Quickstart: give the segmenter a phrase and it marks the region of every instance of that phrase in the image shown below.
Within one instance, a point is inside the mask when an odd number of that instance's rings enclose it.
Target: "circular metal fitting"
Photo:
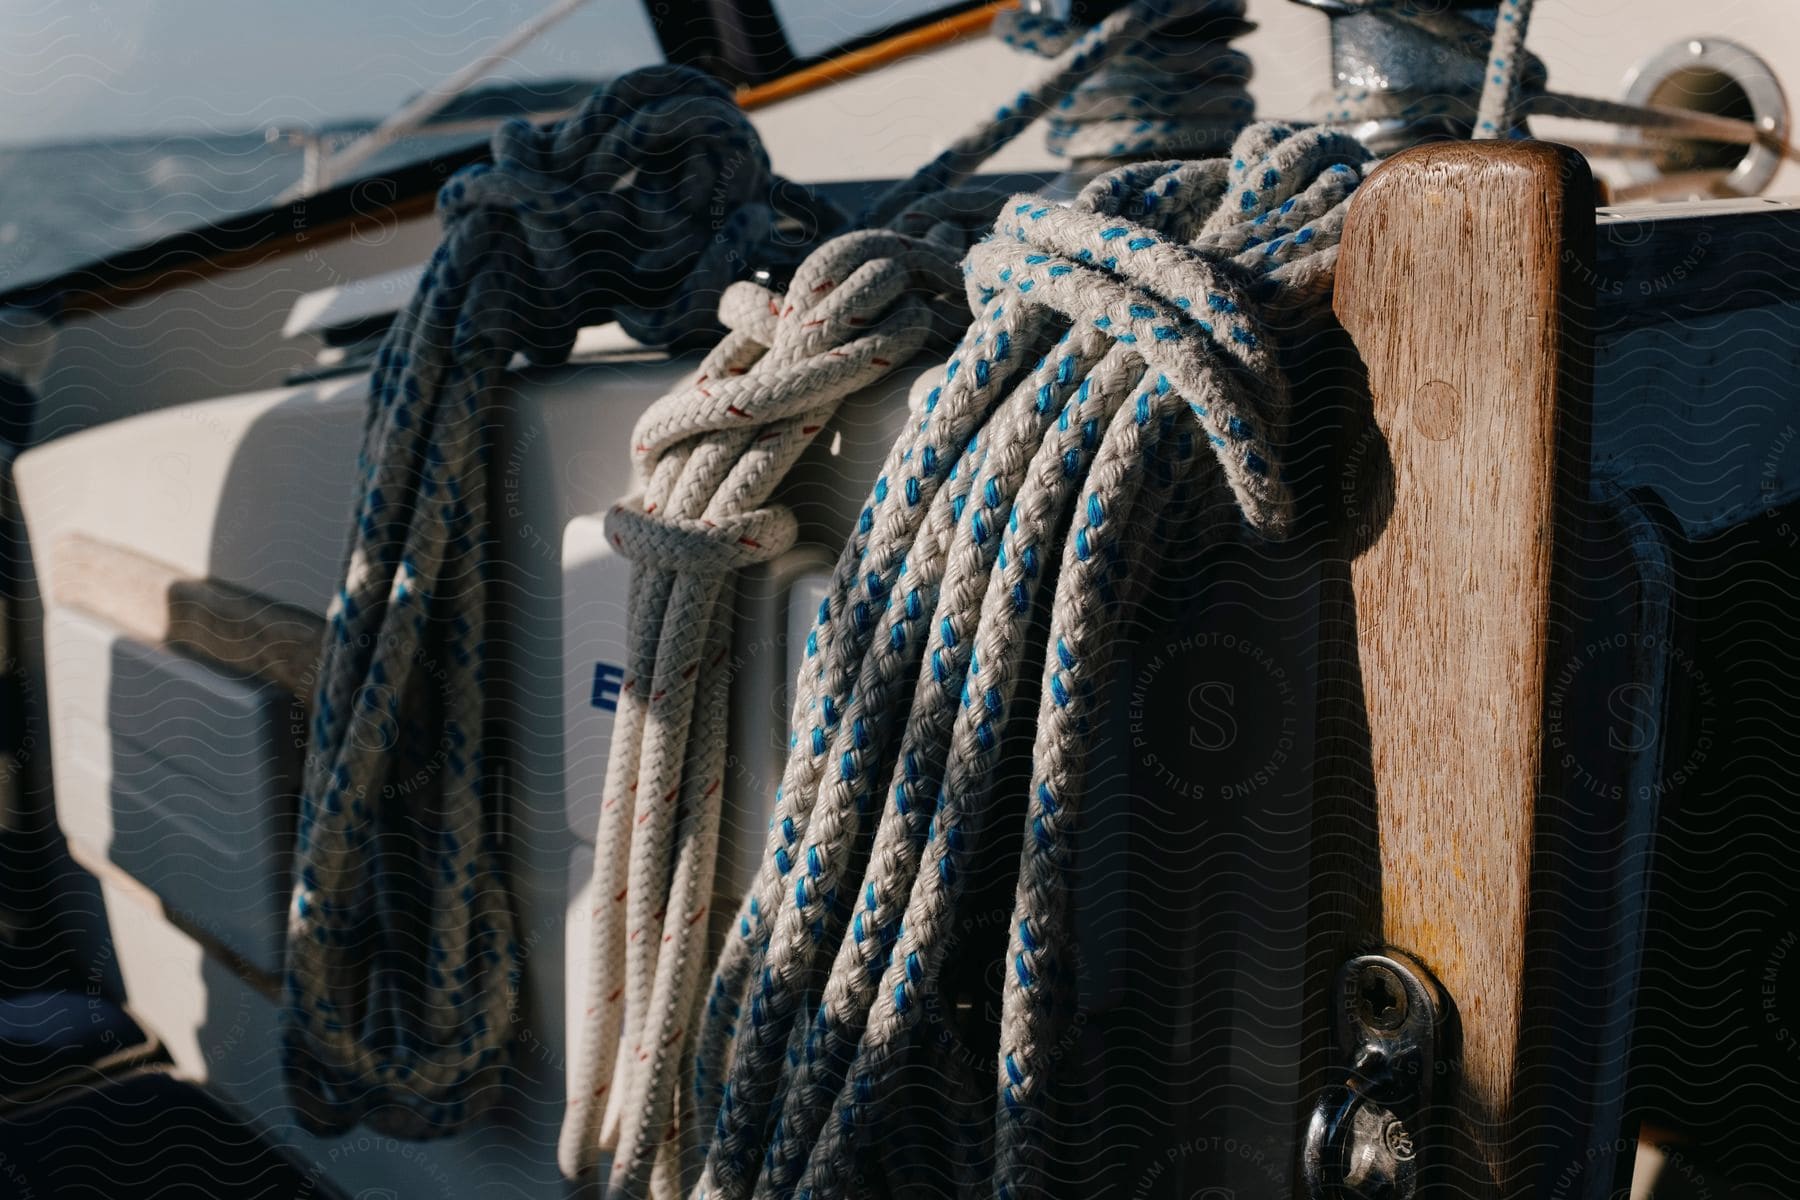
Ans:
[[[1342,1059],[1349,1070],[1320,1093],[1303,1135],[1301,1167],[1308,1196],[1315,1200],[1411,1200],[1419,1193],[1422,1167],[1417,1139],[1429,1127],[1432,1088],[1437,1072],[1438,1044],[1446,1011],[1443,992],[1421,964],[1396,949],[1352,958],[1339,973],[1336,990],[1338,1034]]]
[[[1697,191],[1723,195],[1755,195],[1768,186],[1782,164],[1778,146],[1785,142],[1789,131],[1787,104],[1780,82],[1768,63],[1748,48],[1720,37],[1684,38],[1649,57],[1625,76],[1623,98],[1627,103],[1679,108],[1752,121],[1770,141],[1745,147],[1706,142],[1667,142],[1667,151],[1628,160],[1623,171],[1632,182],[1649,183],[1668,175],[1696,173]],[[1636,131],[1625,131],[1621,140],[1634,146],[1657,145]]]

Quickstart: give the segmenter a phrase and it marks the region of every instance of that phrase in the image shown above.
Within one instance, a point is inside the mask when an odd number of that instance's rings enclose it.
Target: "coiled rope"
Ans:
[[[503,802],[483,746],[489,722],[485,604],[490,542],[484,469],[493,390],[517,352],[545,362],[566,358],[578,328],[613,318],[648,343],[676,342],[712,328],[718,293],[749,262],[773,261],[780,251],[771,196],[784,196],[816,228],[834,219],[794,187],[778,189],[755,135],[723,85],[686,68],[656,67],[622,77],[566,121],[541,129],[510,122],[495,133],[493,162],[460,170],[438,194],[445,237],[377,354],[360,457],[361,490],[342,586],[330,606],[299,811],[281,1019],[285,1071],[299,1117],[315,1131],[340,1131],[362,1120],[393,1136],[428,1137],[451,1132],[490,1104],[500,1089],[521,965],[504,876]]]
[[[720,315],[732,331],[684,387],[659,401],[639,422],[634,449],[642,490],[608,513],[608,536],[635,565],[627,619],[631,655],[614,725],[596,843],[592,964],[583,1038],[573,1067],[558,1159],[564,1174],[575,1178],[597,1166],[602,1149],[614,1148],[609,1190],[621,1198],[686,1192],[715,1119],[726,1029],[717,1022],[697,1030],[721,796],[726,680],[718,670],[729,636],[721,589],[731,570],[781,554],[795,536],[791,516],[766,502],[789,468],[846,396],[875,382],[923,348],[934,317],[951,309],[961,256],[990,219],[997,195],[974,206],[946,192],[1078,86],[1173,22],[1242,14],[1242,0],[1137,0],[1066,45],[1043,79],[869,207],[858,222],[885,227],[827,242],[805,261],[784,295],[745,283],[728,291]]]
[[[1076,166],[1152,157],[1205,157],[1222,152],[1251,118],[1255,106],[1245,87],[1253,72],[1248,56],[1228,43],[1250,28],[1241,0],[1195,6],[1167,21],[1154,38],[1142,41],[1119,54],[1063,98],[1048,115],[1047,145],[1051,152],[1069,158]],[[1047,57],[1061,53],[1083,33],[1082,27],[1020,10],[1006,10],[994,17],[993,34],[1021,51]]]
[[[731,571],[778,556],[794,542],[796,523],[785,508],[765,506],[770,494],[845,397],[877,381],[923,348],[934,324],[927,298],[951,290],[970,231],[942,201],[943,221],[924,205],[901,221],[924,232],[866,231],[835,238],[804,262],[785,296],[748,282],[726,291],[720,314],[730,332],[685,387],[657,401],[639,422],[633,449],[645,490],[608,512],[608,536],[634,566],[627,622],[632,655],[614,730],[596,845],[596,942],[586,1043],[573,1071],[559,1157],[571,1177],[595,1166],[602,1134],[617,1145],[613,1183],[624,1194],[643,1194],[660,1162],[659,1195],[674,1187],[676,1144],[665,1137],[678,1097],[692,1096],[689,1044],[706,951],[706,922],[718,841],[726,720],[720,665],[729,647],[730,619],[720,595]]]
[[[1020,870],[996,1098],[992,1189],[1002,1196],[1029,1190],[1036,1178],[1031,1144],[1057,1021],[1055,956],[1067,938],[1064,876],[1104,651],[1151,527],[1187,471],[1207,469],[1190,448],[1203,436],[1213,449],[1210,485],[1227,484],[1251,526],[1274,537],[1289,526],[1291,502],[1277,459],[1289,409],[1274,347],[1258,314],[1318,312],[1327,295],[1343,213],[1369,153],[1345,132],[1259,125],[1243,134],[1228,160],[1131,167],[1095,180],[1069,210],[1027,195],[1008,203],[992,237],[970,252],[966,289],[974,321],[945,368],[914,387],[915,419],[892,450],[837,568],[796,684],[792,744],[762,869],[719,966],[707,1015],[709,1033],[737,1031],[727,1064],[723,1036],[702,1037],[701,1110],[721,1064],[729,1071],[698,1197],[848,1195],[855,1151],[939,974],[951,920],[1004,740],[1015,735],[1016,689],[1049,605],[1030,819]]]

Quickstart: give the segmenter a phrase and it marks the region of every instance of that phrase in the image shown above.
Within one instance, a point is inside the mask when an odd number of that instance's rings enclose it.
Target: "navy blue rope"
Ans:
[[[356,518],[343,586],[331,606],[300,805],[281,1028],[289,1088],[303,1123],[320,1132],[342,1131],[363,1120],[391,1135],[426,1137],[450,1133],[492,1103],[502,1081],[521,964],[504,873],[505,838],[495,774],[481,747],[492,732],[484,622],[491,549],[484,470],[495,385],[516,353],[541,363],[566,360],[578,329],[616,319],[641,342],[670,345],[714,334],[718,293],[754,268],[793,260],[843,223],[832,207],[774,176],[756,134],[722,83],[684,67],[658,66],[619,78],[566,120],[540,129],[513,121],[495,133],[492,162],[463,168],[442,187],[437,203],[445,231],[414,296],[379,348],[371,382]]]

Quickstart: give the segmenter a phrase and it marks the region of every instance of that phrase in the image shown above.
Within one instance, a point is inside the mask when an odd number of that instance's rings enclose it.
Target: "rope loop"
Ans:
[[[809,190],[776,177],[754,129],[723,82],[688,68],[660,64],[624,75],[564,121],[540,127],[518,118],[499,126],[492,138],[492,161],[465,168],[439,190],[439,210],[446,229],[474,228],[505,235],[485,273],[506,272],[510,288],[462,331],[544,362],[562,361],[580,328],[613,320],[646,345],[671,345],[717,331],[713,315],[724,287],[756,268],[794,261],[815,241],[843,226],[843,216]],[[779,233],[776,224],[783,215],[799,222],[803,233]]]
[[[1269,327],[1257,316],[1265,301],[1298,290],[1286,307],[1316,304],[1322,294],[1315,281],[1328,277],[1345,201],[1370,155],[1355,139],[1339,131],[1260,125],[1240,139],[1231,162],[1149,164],[1125,168],[1090,183],[1076,206],[1063,207],[1024,194],[1004,205],[992,238],[975,246],[968,259],[970,307],[978,309],[1009,290],[1025,305],[1051,308],[1073,323],[1089,325],[1134,350],[1175,385],[1200,420],[1249,523],[1272,537],[1285,533],[1292,520],[1293,498],[1279,471],[1278,448],[1285,436],[1286,391]]]
[[[915,352],[932,328],[924,298],[956,290],[956,251],[939,242],[886,230],[870,230],[841,235],[808,258],[785,293],[748,282],[732,284],[720,302],[720,319],[733,333],[729,353],[703,367],[687,385],[657,400],[640,419],[633,438],[640,477],[648,479],[662,455],[686,440],[705,433],[764,426],[822,408],[819,386],[826,385],[841,399]]]
[[[1068,210],[1033,196],[1015,196],[967,259],[964,290],[973,319],[943,367],[918,378],[913,409],[842,552],[796,682],[790,748],[763,866],[713,978],[696,1066],[697,1114],[712,1133],[695,1196],[707,1200],[853,1195],[858,1162],[906,1064],[958,1077],[914,1032],[939,989],[963,885],[993,806],[997,756],[1021,731],[1014,717],[1028,662],[1044,662],[1034,754],[1036,823],[1026,834],[1016,917],[1027,943],[1009,953],[999,1092],[987,1114],[947,1100],[924,1120],[954,1174],[994,1172],[987,1194],[1010,1195],[1034,1181],[1046,1075],[1058,1036],[1054,961],[1084,766],[1096,734],[1103,651],[1146,561],[1199,532],[1226,483],[1257,531],[1282,533],[1293,505],[1278,468],[1289,403],[1271,330],[1320,310],[1347,201],[1370,156],[1342,133],[1268,125],[1247,130],[1224,161],[1129,168],[1094,181]]]
[[[384,338],[370,382],[359,493],[341,589],[332,601],[303,772],[285,960],[281,1030],[287,1082],[300,1120],[314,1132],[339,1132],[363,1120],[396,1137],[452,1134],[503,1094],[521,966],[503,864],[504,804],[484,749],[494,734],[485,664],[490,553],[486,464],[495,388],[516,352],[545,361],[566,358],[577,328],[615,318],[646,341],[673,342],[712,329],[717,292],[737,268],[795,253],[775,228],[773,194],[808,208],[806,193],[779,187],[747,121],[719,82],[690,69],[662,66],[622,76],[567,120],[540,130],[514,122],[495,134],[493,162],[460,170],[438,194],[444,233],[414,295]],[[737,537],[792,538],[780,515],[759,515],[743,524],[719,523]],[[750,548],[682,531],[694,553],[741,557]],[[814,232],[840,220],[822,204],[803,214]]]
[[[699,518],[659,518],[620,503],[608,512],[605,528],[613,545],[633,562],[652,569],[722,574],[775,558],[793,545],[798,527],[786,508],[768,508],[730,516],[721,521]]]
[[[785,292],[742,281],[725,290],[718,311],[729,332],[687,381],[645,410],[633,434],[639,491],[610,509],[605,523],[610,539],[635,566],[630,613],[631,673],[623,688],[597,838],[593,1008],[576,1064],[559,1151],[562,1170],[572,1178],[596,1166],[600,1150],[617,1145],[609,1191],[623,1197],[671,1194],[679,1144],[671,1128],[701,1129],[676,1107],[693,1103],[691,1036],[708,930],[700,919],[711,896],[725,732],[721,680],[706,671],[722,656],[731,628],[718,599],[730,572],[776,557],[795,541],[795,518],[768,498],[844,398],[873,384],[916,355],[947,324],[943,309],[958,290],[970,208],[989,211],[992,199],[951,194],[909,204],[890,228],[851,232],[823,244],[801,264]]]
[[[1249,57],[1227,43],[1249,29],[1243,0],[1159,0],[1138,7],[1140,20],[1155,34],[1130,43],[1068,93],[1048,114],[1047,145],[1051,153],[1082,163],[1169,154],[1188,156],[1221,153],[1255,109],[1246,87],[1253,73]],[[994,35],[1023,52],[1049,57],[1066,54],[1082,43],[1086,29],[1023,10],[1004,10],[995,17]]]

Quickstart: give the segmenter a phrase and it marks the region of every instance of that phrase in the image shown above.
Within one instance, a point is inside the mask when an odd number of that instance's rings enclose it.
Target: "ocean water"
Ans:
[[[43,279],[125,248],[208,223],[225,215],[267,205],[299,179],[303,158],[301,148],[254,133],[162,137],[0,149],[0,292]]]
[[[45,279],[120,250],[266,206],[301,179],[305,150],[291,139],[257,130],[138,136],[25,146],[0,146],[0,293]],[[440,110],[437,122],[460,122],[460,132],[428,127],[383,149],[359,169],[357,175],[370,175],[486,140],[486,134],[468,131],[468,121],[497,123],[506,118],[546,119],[547,114],[570,111],[606,82],[603,77],[575,76],[498,81],[466,91]],[[340,149],[376,123],[351,119],[320,129],[329,151]]]

